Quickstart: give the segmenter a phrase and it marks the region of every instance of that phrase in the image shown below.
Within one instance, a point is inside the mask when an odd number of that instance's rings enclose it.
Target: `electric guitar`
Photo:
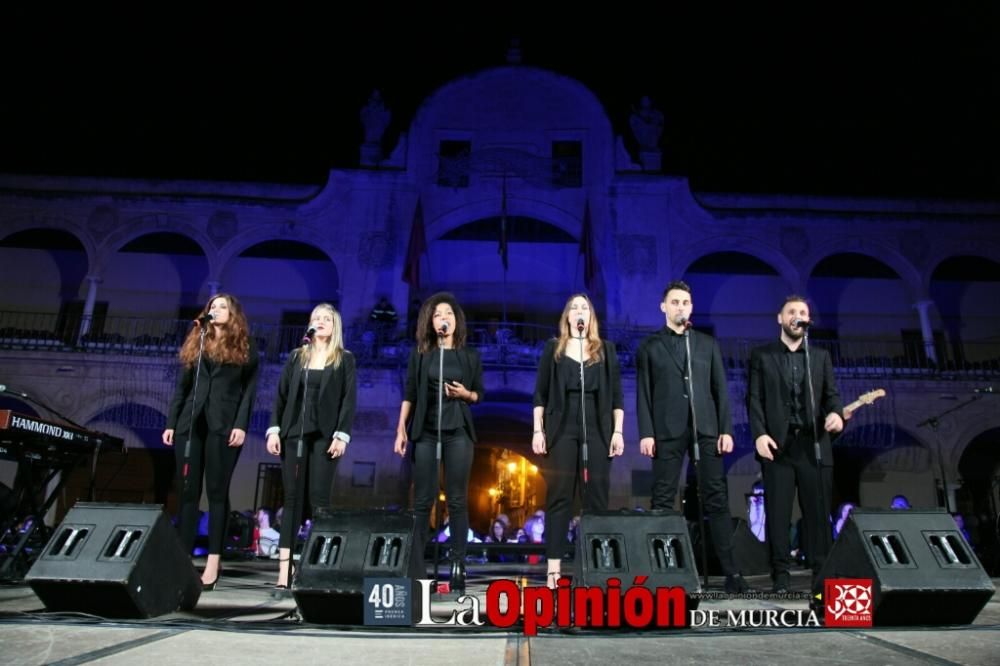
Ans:
[[[845,406],[843,410],[845,419],[850,418],[855,410],[864,405],[869,405],[877,400],[886,396],[886,391],[883,389],[876,389],[861,395],[854,401]]]

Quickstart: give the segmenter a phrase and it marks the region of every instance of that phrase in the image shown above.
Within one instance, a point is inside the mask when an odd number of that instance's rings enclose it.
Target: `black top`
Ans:
[[[787,355],[787,346],[780,339],[751,351],[747,393],[748,420],[753,440],[767,433],[782,448],[789,432],[791,401],[784,363]],[[815,429],[821,448],[821,454],[824,464],[833,465],[833,458],[830,434],[823,429],[823,421],[828,413],[843,415],[843,408],[835,382],[831,358],[828,352],[818,347],[810,347],[811,371],[817,404]]]
[[[255,398],[259,371],[259,359],[255,342],[251,337],[247,362],[243,364],[211,363],[206,355],[202,357],[193,412],[195,419],[204,412],[209,432],[229,434],[232,429],[248,430],[252,406]],[[197,367],[182,367],[179,373],[176,388],[168,410],[166,429],[176,429],[178,441],[188,434],[192,421],[192,393]]]
[[[802,346],[794,351],[786,347],[783,356],[785,377],[790,393],[789,426],[800,427],[809,422],[806,410],[805,381],[805,355]]]
[[[303,393],[305,393],[305,421],[303,427],[301,407],[297,411],[288,432],[281,433],[286,437],[295,437],[302,433],[319,432],[318,407],[323,371],[310,369],[308,372],[302,371],[303,382],[299,382],[296,401],[301,406]],[[305,383],[307,390],[302,390]]]
[[[718,342],[709,335],[693,330],[688,331],[691,353],[692,382],[687,375],[687,359],[684,337],[665,327],[658,332],[644,339],[640,345],[636,356],[637,416],[640,438],[652,437],[660,441],[668,441],[683,437],[690,427],[691,415],[689,390],[692,383],[694,387],[693,403],[697,416],[698,434],[713,437],[733,432],[725,368]]]
[[[334,433],[342,432],[350,436],[356,407],[356,368],[354,355],[345,349],[339,367],[328,365],[321,370],[310,369],[309,374],[309,386],[307,399],[315,397],[318,402],[315,412],[314,430],[318,430],[327,440],[332,440]],[[282,371],[270,420],[270,427],[280,426],[280,437],[287,438],[298,436],[298,430],[293,425],[301,414],[301,391],[303,371],[300,348],[290,355]],[[314,388],[313,381],[319,381],[318,389]]]
[[[554,357],[558,341],[553,339],[548,341],[540,359],[533,401],[535,407],[544,407],[544,424],[546,440],[550,446],[558,441],[568,403],[572,399],[567,380],[576,382],[575,386],[579,389],[579,365],[571,359],[575,380],[570,380],[560,369],[564,364],[565,356],[557,363]],[[589,379],[585,370],[585,382],[596,391],[595,400],[599,429],[597,433],[606,446],[610,441],[614,424],[613,409],[624,409],[624,400],[620,376],[620,368],[614,343],[603,341],[603,360],[591,366],[596,374],[595,379]]]
[[[410,416],[409,435],[410,440],[417,440],[425,430],[436,428],[436,422],[428,419],[431,400],[436,404],[436,395],[430,391],[430,370],[432,365],[437,366],[437,357],[430,352],[422,354],[414,347],[409,358],[404,395],[404,399],[413,405]],[[479,354],[475,349],[464,347],[447,356],[454,356],[460,367],[459,380],[467,389],[476,393],[480,403],[485,395],[482,366]],[[466,429],[472,441],[477,441],[469,404],[463,400],[455,400],[462,415],[462,424]]]
[[[438,396],[441,383],[439,377],[441,350],[436,349],[429,354],[428,374],[429,386],[429,402],[424,426],[425,430],[437,430],[437,420]],[[449,397],[445,391],[442,396],[442,411],[441,426],[444,431],[463,427],[464,423],[460,405],[462,399]],[[461,381],[461,373],[462,369],[456,354],[444,349],[443,370],[446,384],[455,381]]]
[[[580,382],[580,363],[574,359],[564,355],[557,363],[560,379],[565,387],[569,392],[579,394],[581,389]],[[591,396],[596,395],[599,386],[602,363],[596,363],[584,366],[584,391]]]

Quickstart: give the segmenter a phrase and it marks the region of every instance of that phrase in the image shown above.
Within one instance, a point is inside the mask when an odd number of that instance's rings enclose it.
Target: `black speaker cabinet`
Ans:
[[[855,509],[834,545],[815,584],[814,593],[823,592],[823,581],[830,578],[859,578],[872,580],[872,622],[877,625],[912,625],[964,624],[972,622],[993,595],[995,588],[973,551],[960,532],[954,519],[945,510],[871,510]]]
[[[200,578],[180,543],[172,524],[160,505],[86,503],[80,502],[70,510],[24,579],[48,610],[81,612],[116,618],[148,618],[195,606],[201,593]]]
[[[640,512],[625,511],[582,514],[576,552],[576,584],[606,587],[609,578],[619,578],[624,589],[631,586],[634,578],[639,575],[648,576],[646,586],[652,589],[659,587],[682,587],[688,595],[701,591],[696,565],[686,520],[680,515],[660,511]],[[689,608],[695,607],[689,600]]]
[[[359,625],[364,623],[364,596],[363,583],[365,578],[410,578],[411,608],[414,620],[418,618],[420,601],[416,579],[425,577],[421,558],[414,548],[414,518],[412,513],[371,510],[318,512],[302,553],[292,590],[303,619],[310,623]]]

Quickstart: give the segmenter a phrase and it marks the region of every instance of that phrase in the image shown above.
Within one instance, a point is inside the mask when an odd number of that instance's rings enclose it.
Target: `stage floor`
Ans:
[[[753,664],[803,663],[848,664],[997,664],[1000,653],[1000,599],[993,597],[971,626],[852,629],[812,628],[735,628],[729,627],[643,631],[579,630],[540,630],[537,636],[526,637],[519,626],[507,631],[495,628],[378,628],[305,625],[297,620],[294,599],[274,600],[269,596],[277,570],[275,561],[225,562],[225,574],[215,591],[202,594],[196,609],[147,620],[112,621],[84,615],[48,613],[27,585],[0,586],[0,664],[192,664],[203,663],[282,664],[360,663],[415,664],[584,664],[680,663]],[[803,594],[796,600],[749,598],[701,599],[699,611],[756,610],[807,610],[808,572],[793,574],[793,590]],[[528,580],[530,584],[543,584],[544,565],[470,565],[469,592],[483,599],[487,584],[501,577]],[[433,604],[434,617],[446,618],[456,604],[445,600]],[[762,591],[771,589],[766,575],[747,579]],[[709,592],[721,592],[722,578],[710,578]]]

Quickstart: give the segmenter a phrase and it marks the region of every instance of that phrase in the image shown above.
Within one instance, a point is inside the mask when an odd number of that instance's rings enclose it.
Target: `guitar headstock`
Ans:
[[[871,404],[876,400],[886,396],[886,392],[884,389],[876,389],[869,392],[865,393],[858,397],[857,402],[867,405]]]

